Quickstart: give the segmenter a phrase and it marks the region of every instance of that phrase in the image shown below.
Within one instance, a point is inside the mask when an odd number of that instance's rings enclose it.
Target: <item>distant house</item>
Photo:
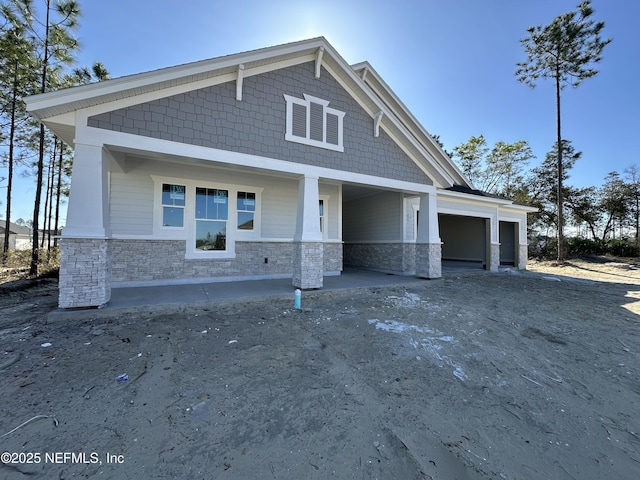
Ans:
[[[17,224],[10,222],[9,235],[9,249],[14,250],[27,250],[31,248],[32,242],[32,231],[29,227],[17,225]],[[4,241],[6,223],[6,219],[0,219],[0,243]]]
[[[471,184],[368,62],[350,66],[323,37],[202,61],[34,96],[27,99],[28,110],[76,150],[66,225],[61,237],[60,307],[98,306],[109,301],[112,286],[152,285],[257,278],[292,278],[292,285],[303,289],[322,288],[325,275],[340,275],[345,264],[434,279],[441,276],[442,259],[473,261],[495,271],[501,262],[525,268],[527,260],[526,214],[534,210],[507,200],[474,194]]]

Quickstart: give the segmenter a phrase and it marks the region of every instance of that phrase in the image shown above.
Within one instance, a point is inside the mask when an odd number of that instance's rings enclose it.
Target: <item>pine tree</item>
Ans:
[[[71,34],[77,25],[77,20],[80,15],[79,3],[74,0],[62,0],[54,5],[51,0],[44,0],[44,22],[38,19],[32,0],[19,0],[25,3],[24,16],[34,37],[37,41],[36,50],[40,58],[39,93],[44,93],[50,89],[50,72],[60,65],[69,65],[73,63],[73,54],[79,47],[78,40]],[[30,269],[30,275],[37,275],[39,258],[38,241],[38,234],[43,175],[45,166],[44,161],[47,138],[43,123],[40,127],[37,168],[36,192],[34,204],[32,250]]]
[[[535,26],[528,29],[529,36],[521,40],[528,57],[526,61],[517,64],[518,68],[516,72],[518,80],[534,88],[539,78],[549,78],[555,82],[556,104],[557,145],[562,144],[561,125],[561,90],[569,85],[577,88],[585,79],[595,76],[598,72],[593,66],[600,61],[603,49],[611,40],[602,40],[601,33],[605,22],[596,22],[589,18],[594,12],[589,0],[579,3],[576,11],[569,12],[558,16],[548,26]],[[558,245],[557,259],[560,264],[564,262],[563,205],[563,169],[562,148],[557,150],[557,179]]]
[[[27,123],[25,109],[22,100],[24,96],[34,92],[35,80],[34,72],[36,64],[33,54],[33,44],[26,35],[27,25],[21,17],[20,12],[24,7],[24,3],[18,0],[14,0],[12,4],[3,4],[0,9],[4,23],[4,27],[0,33],[0,115],[2,126],[6,130],[4,135],[8,148],[3,160],[7,167],[7,189],[5,219],[5,229],[3,241],[2,258],[6,259],[9,247],[9,239],[11,216],[13,178],[20,159],[18,152],[20,138]]]

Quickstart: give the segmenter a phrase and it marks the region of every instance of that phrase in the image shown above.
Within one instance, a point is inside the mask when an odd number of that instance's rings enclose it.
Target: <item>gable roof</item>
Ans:
[[[441,165],[454,168],[456,175],[456,181],[454,185],[470,185],[469,181],[463,173],[422,125],[382,78],[369,62],[365,61],[352,65],[353,69],[371,89],[394,113],[397,117],[418,141],[424,142],[429,147],[434,150],[434,159]]]
[[[257,75],[289,66],[313,61],[323,66],[352,96],[373,119],[380,117],[379,124],[433,180],[436,187],[447,188],[457,184],[470,186],[469,182],[433,139],[368,63],[361,63],[352,68],[322,36],[312,39],[170,67],[28,97],[26,101],[28,110],[68,144],[73,145],[77,118],[75,112],[91,109],[92,113],[111,110],[116,103],[119,108],[166,96],[169,88],[173,93],[190,91],[206,86],[237,80],[240,76],[245,77]]]
[[[9,230],[10,234],[23,235],[31,235],[31,229],[25,226],[21,226],[14,223],[10,222]],[[0,235],[4,235],[6,224],[6,219],[0,219]]]

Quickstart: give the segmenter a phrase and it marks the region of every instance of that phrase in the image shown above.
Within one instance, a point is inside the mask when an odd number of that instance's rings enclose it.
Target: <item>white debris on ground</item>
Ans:
[[[369,319],[368,323],[375,326],[376,330],[380,330],[401,335],[406,336],[408,345],[416,349],[424,351],[427,357],[435,360],[440,367],[448,366],[453,368],[452,372],[455,377],[462,381],[466,380],[467,376],[462,367],[456,363],[446,354],[442,351],[445,344],[457,344],[457,340],[452,336],[446,335],[444,333],[426,326],[413,325],[393,320],[389,320],[381,321],[377,319]],[[404,297],[386,297],[393,300],[419,302],[421,301],[418,295],[406,293]]]
[[[402,297],[394,296],[388,296],[387,298],[393,306],[398,307],[410,307],[414,306],[418,304],[422,301],[418,295],[414,293],[407,292],[406,291]]]
[[[500,268],[500,272],[511,275],[521,275],[522,273],[512,268],[511,268],[505,267],[507,268]]]

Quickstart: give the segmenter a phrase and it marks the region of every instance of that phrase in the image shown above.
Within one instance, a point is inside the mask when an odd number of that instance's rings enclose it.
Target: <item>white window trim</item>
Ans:
[[[413,226],[413,242],[417,241],[417,237],[419,225],[419,213],[420,209],[418,204],[412,203],[414,204],[411,204],[413,216],[412,218]]]
[[[188,198],[187,188],[184,182],[168,181],[163,181],[156,185],[159,187],[160,195],[160,205],[158,221],[159,223],[159,228],[169,231],[184,231],[186,222],[187,221],[186,214],[186,201]],[[164,216],[164,207],[167,206],[162,203],[162,188],[163,184],[178,185],[184,186],[185,190],[185,206],[179,206],[176,208],[182,208],[183,212],[183,226],[167,226],[163,224]]]
[[[344,152],[343,141],[343,121],[345,113],[329,107],[330,102],[307,94],[303,94],[304,99],[297,98],[286,94],[283,95],[286,101],[286,125],[285,140],[340,152]],[[323,141],[314,140],[310,138],[310,106],[312,102],[323,106]],[[293,135],[293,106],[295,103],[304,107],[306,112],[306,138]],[[326,142],[327,133],[326,131],[327,123],[326,119],[328,113],[337,116],[338,120],[338,145]]]
[[[248,190],[244,191],[240,189],[238,189],[235,194],[236,195],[235,199],[236,215],[236,223],[235,227],[237,231],[241,234],[244,232],[248,232],[249,235],[256,231],[256,220],[257,222],[256,214],[258,206],[258,193],[254,190]],[[248,193],[255,193],[254,203],[255,201],[254,210],[242,210],[237,208],[237,200],[238,200],[237,196],[239,192]],[[253,228],[249,229],[238,229],[238,214],[241,212],[246,212],[253,213]]]
[[[323,201],[323,225],[322,234],[323,240],[328,240],[329,236],[329,203],[330,195],[319,195],[319,200]]]
[[[185,259],[227,258],[236,258],[235,247],[236,241],[244,241],[259,240],[261,236],[261,225],[262,193],[264,189],[260,187],[169,177],[151,175],[154,185],[153,237],[165,240],[182,240],[186,241]],[[197,187],[213,189],[228,190],[228,209],[226,251],[203,251],[195,249],[195,215],[196,191]],[[167,183],[185,185],[186,199],[184,210],[184,227],[162,227],[162,185]],[[256,205],[253,230],[237,230],[237,191],[251,192],[256,194]]]

